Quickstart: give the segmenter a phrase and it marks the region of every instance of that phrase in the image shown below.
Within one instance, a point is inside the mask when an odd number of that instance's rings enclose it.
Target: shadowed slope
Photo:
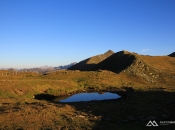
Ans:
[[[107,58],[113,54],[115,53],[111,50],[107,51],[106,53],[94,56],[79,62],[80,63],[78,63],[74,65],[67,69],[72,70],[77,70],[86,71],[90,70],[97,64]]]
[[[102,70],[107,70],[112,71],[116,73],[121,73],[125,75],[126,77],[130,78],[134,76],[135,77],[155,85],[161,84],[165,84],[168,82],[172,85],[175,83],[171,81],[175,78],[175,61],[174,57],[166,56],[153,56],[141,55],[134,53],[133,53],[126,51],[121,51],[113,54],[109,51],[104,54],[95,56],[80,62],[69,69],[77,70],[81,70],[94,71],[101,69]]]
[[[94,70],[102,69],[103,70],[108,70],[118,73],[127,68],[133,63],[136,58],[135,54],[125,51],[122,51],[118,52],[112,55],[103,61],[96,65],[93,69]]]
[[[175,57],[175,52],[172,53],[167,56],[174,57]]]

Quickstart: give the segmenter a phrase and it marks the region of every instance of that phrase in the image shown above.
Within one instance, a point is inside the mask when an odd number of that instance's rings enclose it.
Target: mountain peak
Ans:
[[[121,53],[126,54],[131,54],[133,53],[125,50],[122,50]]]
[[[109,50],[102,55],[104,55],[108,56],[113,54],[115,53],[111,50]]]
[[[111,50],[108,50],[108,51],[103,54],[110,53],[115,53]]]
[[[86,70],[84,71],[92,70],[93,67],[100,62],[101,62],[109,57],[115,53],[111,50],[109,50],[103,54],[98,54],[100,55],[93,56],[87,59],[83,60],[69,68],[71,70]]]

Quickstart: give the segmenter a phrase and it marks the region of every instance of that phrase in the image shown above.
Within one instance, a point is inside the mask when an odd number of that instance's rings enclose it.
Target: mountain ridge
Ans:
[[[68,68],[70,70],[76,70],[87,71],[92,70],[93,67],[100,62],[107,58],[113,54],[115,53],[111,50],[109,50],[103,54],[101,54],[87,58],[88,59],[83,60],[76,64]]]
[[[84,64],[79,65],[82,61],[76,64],[76,67],[72,66],[71,68],[67,68],[71,70],[91,71],[104,70],[108,70],[113,72],[119,74],[127,75],[128,77],[132,76],[133,77],[139,77],[145,81],[156,85],[157,84],[163,84],[169,80],[168,78],[170,77],[174,78],[175,76],[175,61],[174,57],[168,56],[156,56],[140,55],[136,53],[123,50],[112,54],[100,61],[88,68],[85,68],[89,66],[85,64],[89,62],[87,61],[92,61],[89,63],[93,63],[92,60],[97,57],[98,57],[98,55],[90,57],[93,59],[86,59],[84,63]],[[80,67],[82,68],[77,68]]]

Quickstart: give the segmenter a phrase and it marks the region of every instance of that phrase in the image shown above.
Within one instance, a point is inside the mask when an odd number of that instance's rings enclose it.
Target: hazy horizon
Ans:
[[[106,51],[110,49],[116,52],[123,50],[145,55],[167,55],[175,51],[174,49],[175,41],[175,25],[174,27],[175,19],[175,0],[141,0],[86,0],[73,0],[75,1],[67,0],[20,0],[0,0],[0,22],[1,20],[0,29],[1,27],[0,36],[0,56],[1,54],[0,63],[0,68],[30,68],[44,66],[44,65],[55,67],[69,64],[73,62],[78,62],[91,56],[105,53]]]

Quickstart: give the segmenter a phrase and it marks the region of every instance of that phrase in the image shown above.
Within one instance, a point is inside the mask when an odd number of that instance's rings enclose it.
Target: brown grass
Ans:
[[[118,74],[107,70],[89,71],[58,71],[46,74],[39,74],[28,72],[15,74],[10,71],[0,70],[0,129],[5,130],[25,129],[48,130],[50,129],[55,130],[68,130],[107,129],[129,130],[130,128],[138,130],[144,130],[149,129],[145,126],[148,122],[150,117],[155,117],[156,122],[163,120],[174,120],[175,118],[174,112],[175,96],[175,65],[175,59],[167,56],[158,56],[154,57],[148,56],[139,56],[144,63],[150,67],[151,71],[156,72],[159,77],[155,80],[157,84],[149,82],[142,77],[133,73],[128,73],[123,71]],[[33,96],[39,94],[47,94],[55,96],[67,95],[74,92],[88,91],[89,89],[93,89],[93,91],[101,91],[114,89],[122,92],[124,99],[109,101],[92,102],[70,103],[68,104],[64,103],[59,103],[56,101],[48,101],[33,99]],[[164,127],[158,127],[158,129],[174,129],[175,125],[171,125]],[[126,89],[128,87],[135,91],[130,91]],[[7,76],[3,74],[7,72]],[[154,71],[154,69],[158,70],[160,71]],[[148,74],[152,72],[148,72]]]
[[[148,64],[156,68],[156,69],[160,69],[158,70],[163,71],[169,73],[175,73],[175,58],[167,56],[141,56],[142,59]]]

